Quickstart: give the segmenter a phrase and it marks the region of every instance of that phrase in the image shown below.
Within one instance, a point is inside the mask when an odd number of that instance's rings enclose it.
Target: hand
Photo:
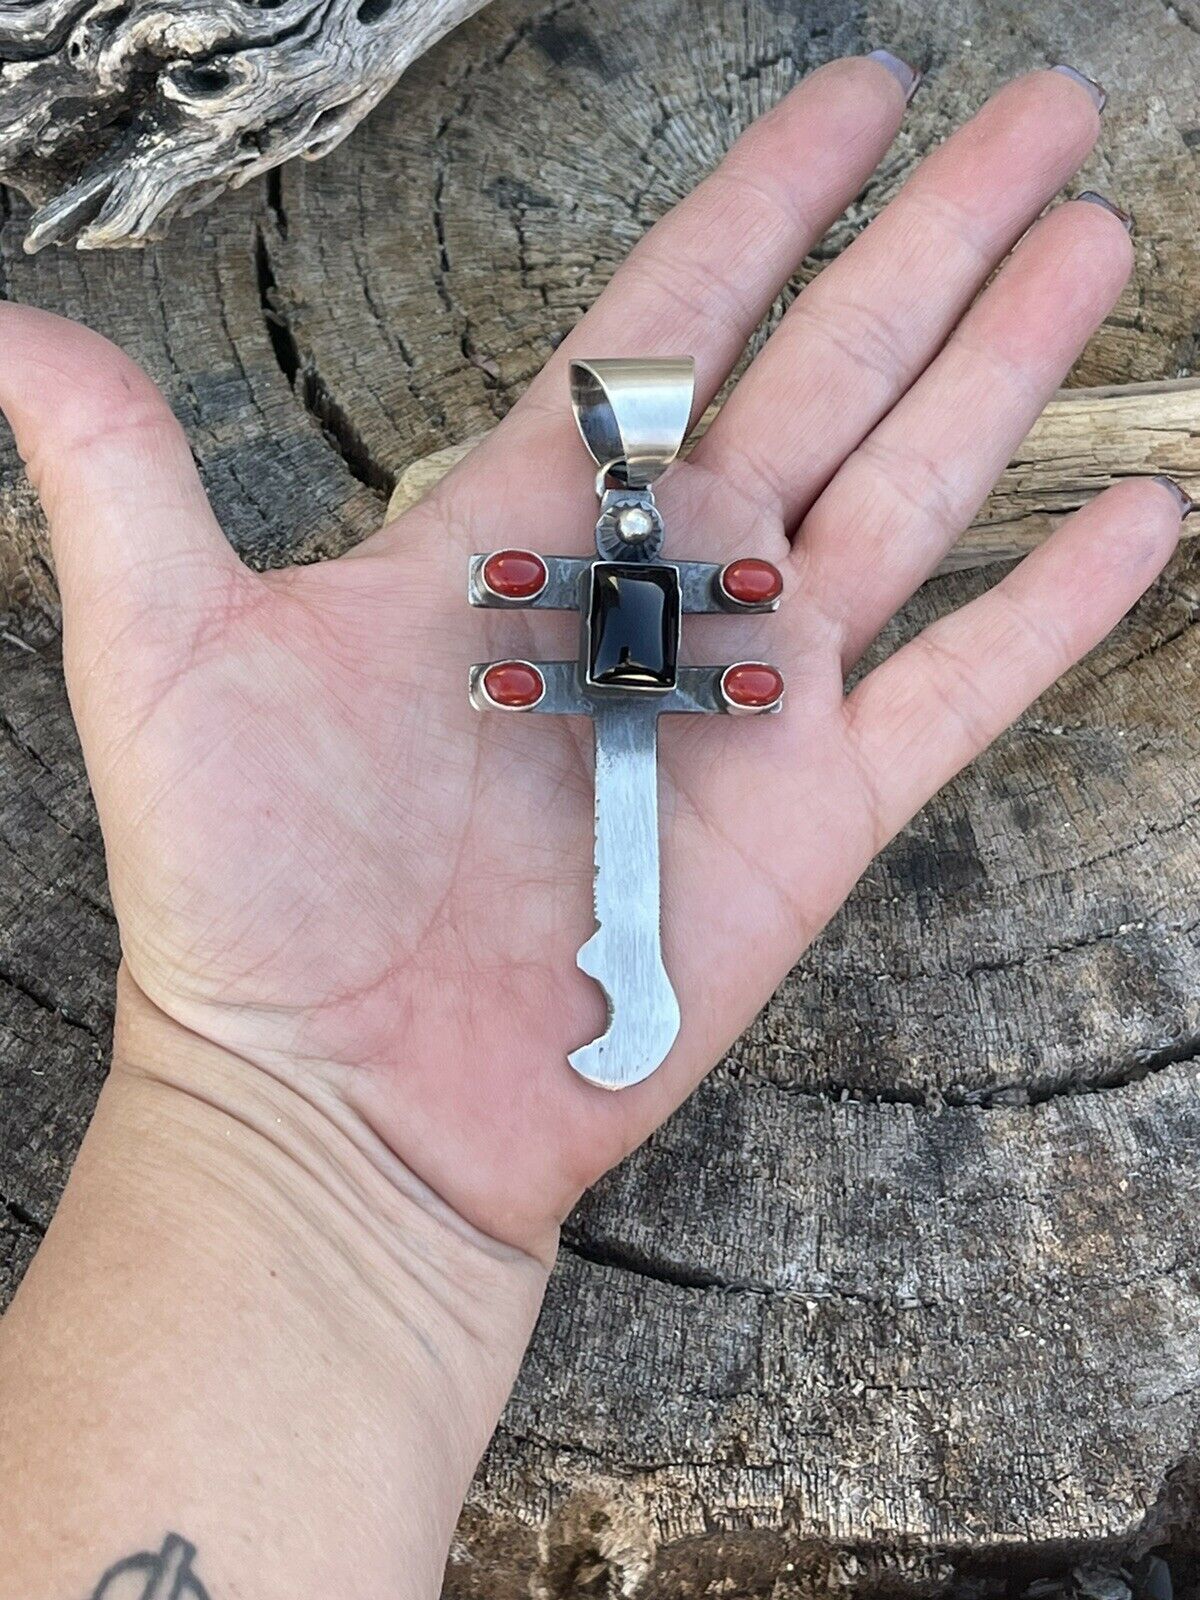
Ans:
[[[739,141],[721,168],[649,234],[501,428],[418,507],[339,561],[258,576],[239,565],[207,508],[183,435],[148,379],[95,335],[27,309],[2,308],[0,394],[47,510],[63,596],[68,682],[101,815],[128,979],[122,1005],[192,1031],[349,1120],[384,1162],[397,1157],[482,1231],[543,1256],[578,1192],[649,1133],[710,1068],[838,906],[868,862],[924,801],[1110,628],[1162,568],[1179,535],[1180,504],[1159,482],[1127,482],[1098,497],[982,598],[940,622],[844,694],[843,678],[888,618],[948,551],[1127,279],[1131,245],[1120,219],[1096,203],[1069,203],[1034,221],[1088,152],[1099,129],[1094,97],[1070,75],[1042,71],[1010,85],[921,167],[896,200],[795,302],[695,452],[660,487],[672,554],[714,560],[761,554],[783,567],[786,597],[776,618],[690,622],[684,645],[701,657],[774,659],[789,682],[784,714],[769,720],[666,719],[662,740],[664,949],[684,1012],[681,1038],[661,1071],[639,1087],[609,1096],[576,1078],[564,1056],[603,1027],[603,999],[573,960],[591,930],[592,784],[586,721],[475,714],[466,701],[466,664],[498,655],[567,655],[573,618],[467,610],[467,555],[508,544],[586,554],[595,517],[591,468],[573,430],[565,374],[569,355],[696,354],[699,406],[708,405],[789,274],[867,179],[901,123],[905,94],[886,65],[860,58],[821,69]]]

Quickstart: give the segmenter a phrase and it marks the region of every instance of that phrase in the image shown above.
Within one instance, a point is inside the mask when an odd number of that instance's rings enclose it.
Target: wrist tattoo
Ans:
[[[91,1596],[91,1600],[209,1600],[208,1592],[194,1571],[195,1546],[175,1533],[168,1533],[159,1551],[138,1553],[118,1561],[105,1572]]]

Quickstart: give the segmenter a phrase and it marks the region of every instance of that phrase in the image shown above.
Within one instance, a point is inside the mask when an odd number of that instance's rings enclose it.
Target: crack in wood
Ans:
[[[740,1086],[773,1094],[843,1104],[886,1107],[907,1107],[936,1116],[945,1111],[998,1111],[1031,1110],[1058,1101],[1121,1092],[1172,1068],[1193,1065],[1200,1059],[1200,1034],[1189,1034],[1161,1046],[1135,1051],[1121,1061],[1097,1068],[1088,1075],[1040,1085],[1014,1082],[978,1088],[875,1089],[841,1084],[794,1084],[745,1068],[730,1076]]]
[[[0,1193],[0,1207],[15,1223],[32,1232],[40,1239],[44,1237],[49,1224],[43,1222],[22,1204],[9,1196]]]
[[[466,362],[480,372],[493,416],[499,421],[507,414],[508,406],[501,389],[498,370],[490,360],[480,354],[474,336],[471,318],[455,297],[451,288],[452,272],[445,221],[444,200],[447,166],[442,147],[446,132],[470,97],[465,94],[457,111],[447,116],[439,127],[435,139],[439,154],[432,199],[434,228],[437,245],[437,262],[434,269],[434,279],[439,299],[456,326],[460,350]]]
[[[560,1234],[559,1255],[594,1267],[669,1288],[814,1307],[826,1302],[865,1307],[889,1316],[928,1312],[940,1317],[962,1292],[960,1288],[944,1288],[942,1293],[893,1292],[853,1287],[824,1277],[820,1281],[782,1282],[724,1273],[715,1268],[655,1254],[624,1239],[590,1237],[583,1227],[568,1220]],[[1065,1306],[1099,1290],[1125,1299],[1150,1287],[1196,1276],[1197,1268],[1194,1252],[1181,1250],[1170,1259],[1128,1273],[1075,1275],[1065,1282],[1046,1277],[1022,1286],[1030,1307]],[[1028,1196],[1005,1187],[1004,1199],[1023,1203],[1038,1212],[1046,1206],[1046,1194]],[[992,1292],[981,1286],[980,1294]]]
[[[267,225],[260,220],[255,229],[255,265],[260,307],[271,350],[288,386],[355,479],[386,502],[395,487],[395,476],[373,455],[363,435],[322,376],[310,352],[302,350],[284,306],[271,253]],[[283,212],[271,207],[277,222]],[[286,234],[286,217],[282,228]]]
[[[49,990],[27,977],[23,977],[6,967],[0,967],[0,985],[6,986],[61,1023],[84,1034],[95,1043],[103,1043],[107,1035],[83,1018],[67,1009]]]
[[[567,1223],[560,1234],[560,1252],[589,1265],[615,1271],[665,1286],[685,1290],[812,1303],[831,1301],[867,1306],[891,1314],[923,1310],[938,1311],[945,1302],[933,1296],[910,1294],[891,1295],[830,1282],[785,1284],[746,1276],[729,1276],[714,1269],[653,1256],[632,1244],[609,1237],[602,1243],[584,1236],[581,1230]]]

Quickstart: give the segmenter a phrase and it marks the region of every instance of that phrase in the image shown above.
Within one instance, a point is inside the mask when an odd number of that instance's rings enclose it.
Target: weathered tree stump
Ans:
[[[1200,661],[1200,556],[1190,547],[1107,643],[934,803],[874,867],[841,915],[696,1098],[574,1215],[525,1372],[472,1492],[451,1561],[449,1593],[460,1597],[901,1594],[999,1592],[1094,1550],[1116,1556],[1167,1537],[1181,1575],[1194,1554],[1200,1372],[1200,743],[1194,711]],[[926,149],[1007,73],[1060,58],[1096,75],[1113,91],[1103,146],[1086,176],[1137,213],[1138,277],[1075,374],[1083,385],[1175,380],[1193,372],[1200,213],[1193,154],[1200,38],[1183,13],[1150,0],[1088,6],[949,0],[937,7],[733,0],[618,0],[498,0],[414,67],[397,91],[323,164],[291,166],[176,227],[166,242],[137,255],[21,254],[27,215],[15,210],[0,239],[8,292],[84,318],[133,350],[172,396],[231,539],[254,563],[312,558],[343,548],[378,523],[396,478],[412,461],[492,426],[642,229],[707,168],[738,129],[820,59],[884,42],[930,69],[894,154],[822,255],[838,249]],[[0,1188],[8,1203],[0,1275],[14,1282],[50,1212],[103,1069],[116,947],[96,829],[57,669],[55,599],[39,520],[10,449],[0,462],[0,573],[10,604],[0,696]],[[986,586],[995,570],[950,573],[925,586],[879,650]],[[1023,515],[1057,514],[1096,487],[1096,463],[1067,459],[1045,504],[1024,485]],[[1186,428],[1162,435],[1158,470],[1196,471]]]

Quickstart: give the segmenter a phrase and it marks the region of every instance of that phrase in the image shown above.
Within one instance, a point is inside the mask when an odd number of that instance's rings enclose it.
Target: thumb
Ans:
[[[3,302],[0,306],[0,403],[48,519],[53,557],[62,598],[68,665],[76,679],[105,661],[129,669],[134,649],[147,659],[158,640],[182,648],[213,600],[227,604],[234,589],[254,582],[222,534],[201,486],[185,435],[159,390],[139,367],[106,339],[76,324],[28,307]]]

